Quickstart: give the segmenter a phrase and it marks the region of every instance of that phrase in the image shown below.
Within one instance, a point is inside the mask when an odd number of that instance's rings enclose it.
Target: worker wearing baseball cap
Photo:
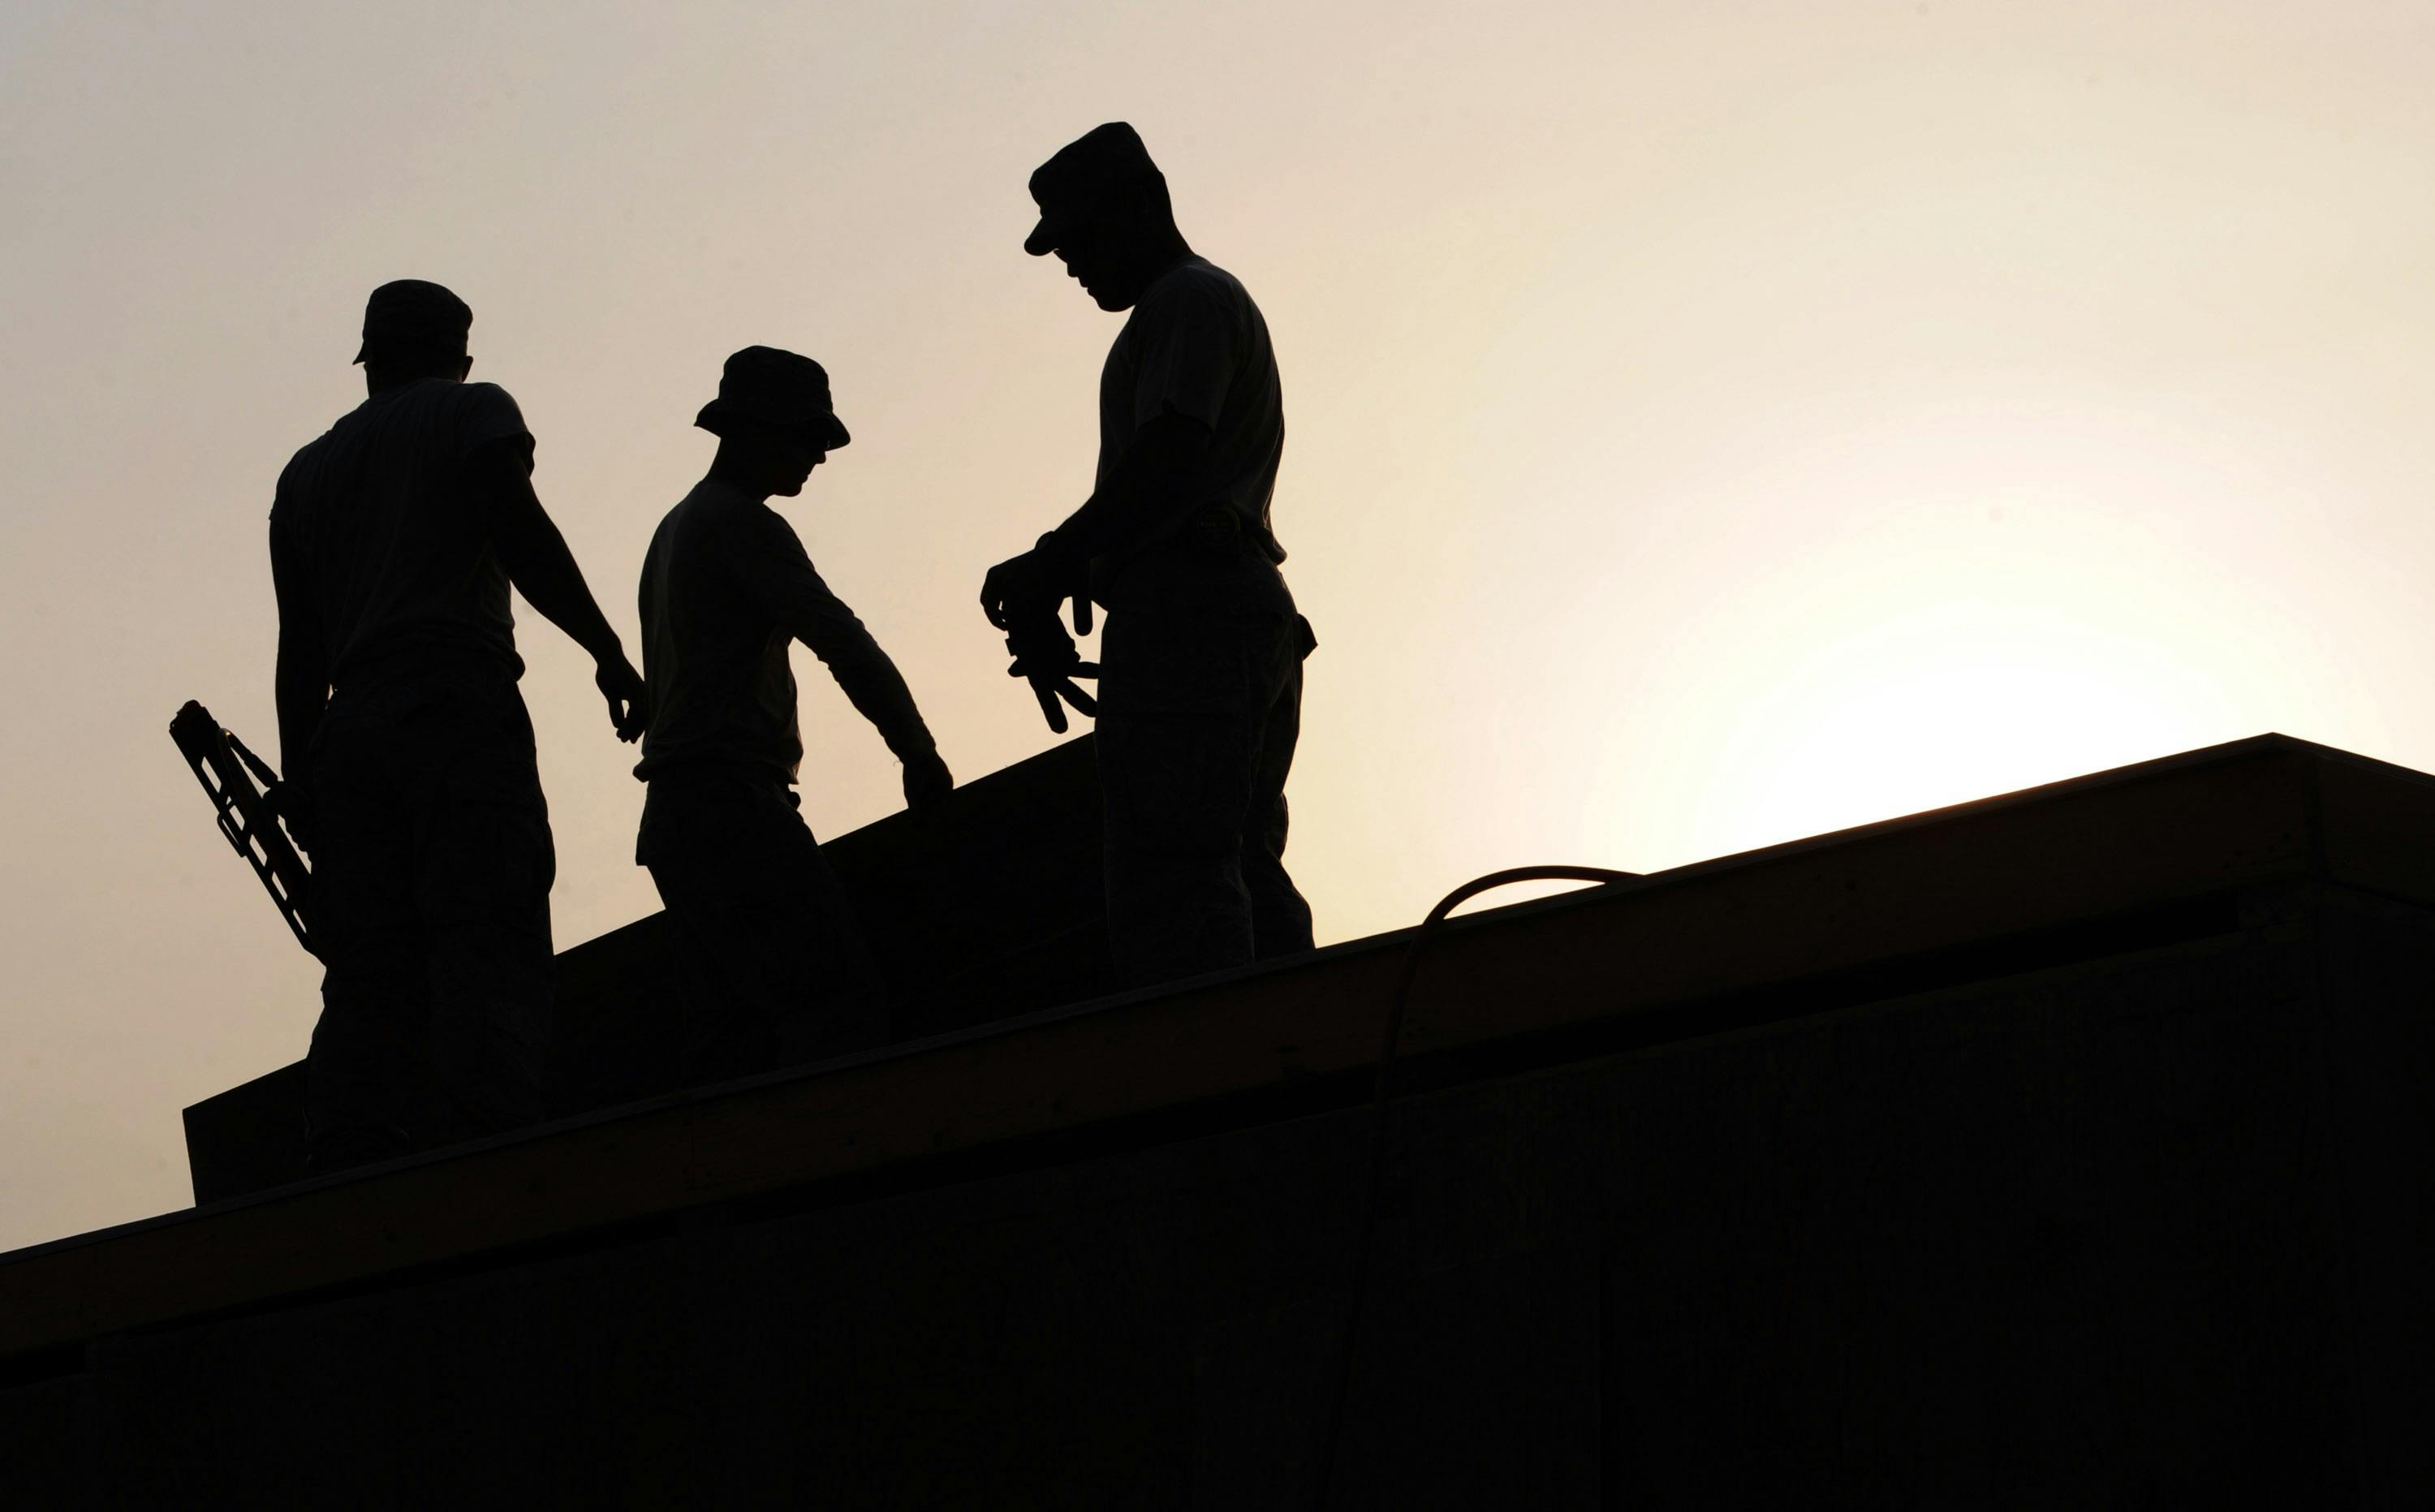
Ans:
[[[924,808],[945,798],[953,780],[901,674],[855,614],[820,578],[797,535],[768,501],[801,494],[812,471],[852,438],[835,412],[826,370],[796,352],[754,345],[727,358],[717,393],[694,421],[719,439],[707,473],[658,525],[643,565],[639,599],[652,716],[634,775],[649,783],[637,848],[692,958],[696,982],[674,1057],[678,1075],[697,1084],[872,1043],[884,1034],[880,988],[849,901],[797,810],[802,747],[789,644],[807,644],[901,763],[907,804]]]
[[[1098,126],[1050,157],[1029,179],[1039,215],[1024,248],[1034,256],[1054,255],[1101,310],[1129,314],[1102,369],[1098,465],[1090,496],[1031,549],[990,570],[981,593],[983,608],[1038,689],[1090,671],[1056,619],[1060,603],[1074,596],[1077,630],[1087,630],[1094,601],[1108,610],[1097,666],[1097,758],[1103,787],[1109,932],[1120,975],[1138,986],[1310,949],[1311,915],[1282,863],[1288,826],[1285,787],[1299,732],[1303,660],[1316,644],[1278,567],[1286,558],[1269,516],[1286,436],[1278,368],[1265,318],[1238,279],[1196,254],[1176,227],[1166,180],[1129,123]]]
[[[378,351],[385,365],[395,366],[401,359],[418,365],[426,358],[439,365],[464,358],[473,317],[470,307],[451,290],[438,284],[418,280],[397,280],[375,288],[368,299],[360,346],[354,364],[366,365]]]
[[[509,586],[591,654],[616,734],[632,741],[645,724],[644,687],[530,483],[534,441],[513,399],[496,385],[468,383],[471,309],[441,284],[406,279],[379,286],[367,302],[357,360],[365,369],[368,399],[295,455],[280,477],[270,518],[270,552],[279,615],[276,694],[289,823],[313,857],[326,973],[307,1065],[312,1163],[324,1171],[515,1126],[545,1116],[544,1073],[554,969],[548,895],[556,866],[509,610]]]

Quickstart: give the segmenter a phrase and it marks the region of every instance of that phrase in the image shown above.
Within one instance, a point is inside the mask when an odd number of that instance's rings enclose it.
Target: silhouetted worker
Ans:
[[[470,308],[438,284],[400,280],[371,294],[359,354],[371,397],[296,455],[280,478],[270,520],[270,551],[280,618],[276,697],[290,819],[313,855],[327,971],[307,1068],[313,1164],[325,1171],[540,1119],[554,967],[548,901],[556,863],[512,630],[509,585],[590,653],[619,739],[636,739],[645,721],[645,689],[529,481],[534,444],[514,400],[496,385],[467,383]]]
[[[1285,429],[1278,370],[1263,316],[1235,278],[1193,253],[1175,225],[1166,182],[1130,125],[1110,123],[1059,150],[1029,180],[1042,215],[1024,247],[1033,256],[1054,251],[1102,310],[1132,312],[1109,352],[1100,385],[1100,448],[1094,493],[1032,550],[993,568],[981,592],[984,610],[1039,688],[1087,672],[1055,616],[1062,598],[1077,593],[1076,627],[1087,630],[1089,597],[1108,609],[1099,666],[1097,752],[1104,799],[1108,914],[1117,971],[1131,984],[1157,982],[1312,948],[1311,914],[1281,862],[1288,830],[1285,786],[1298,735],[1303,660],[1315,644],[1277,567],[1286,558],[1269,524]]]
[[[820,579],[797,535],[766,501],[800,495],[811,471],[851,438],[835,414],[826,372],[815,361],[791,352],[756,345],[727,358],[717,394],[694,422],[720,438],[707,475],[660,523],[648,552],[639,591],[646,670],[654,710],[635,775],[650,784],[636,850],[694,955],[698,981],[682,1069],[691,1081],[714,1079],[873,1043],[884,1034],[879,982],[840,885],[800,815],[795,784],[803,753],[789,644],[806,644],[902,764],[907,804],[924,808],[946,796],[953,781],[899,671],[855,615]]]

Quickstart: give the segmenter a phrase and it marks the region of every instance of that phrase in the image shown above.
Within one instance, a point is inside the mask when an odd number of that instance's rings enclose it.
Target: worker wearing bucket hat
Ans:
[[[873,1042],[885,1033],[878,982],[849,901],[797,810],[802,745],[788,646],[799,640],[815,653],[901,763],[907,806],[925,807],[943,799],[953,782],[902,675],[853,610],[825,585],[793,529],[768,506],[770,498],[800,496],[812,471],[852,438],[834,410],[827,373],[816,361],[790,352],[755,345],[727,358],[717,393],[694,421],[720,440],[707,473],[657,527],[639,585],[645,663],[654,707],[635,775],[650,784],[637,846],[705,986],[688,1005],[676,1057],[682,1076],[699,1082]]]
[[[819,363],[792,352],[756,345],[733,353],[724,366],[717,397],[699,410],[695,426],[723,437],[740,421],[799,435],[823,454],[845,447],[852,438],[835,413],[827,375]]]

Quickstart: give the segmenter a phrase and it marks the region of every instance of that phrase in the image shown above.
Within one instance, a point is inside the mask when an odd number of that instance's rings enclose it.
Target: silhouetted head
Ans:
[[[1101,125],[1055,154],[1030,176],[1029,190],[1043,214],[1024,248],[1035,257],[1054,251],[1098,306],[1113,312],[1130,308],[1155,276],[1190,250],[1175,225],[1166,180],[1130,124],[1119,122]]]
[[[832,451],[850,443],[850,435],[835,414],[827,375],[818,362],[790,352],[756,345],[738,351],[726,360],[717,398],[699,411],[695,423],[721,438],[712,472],[757,497],[799,495],[810,472]]]
[[[461,382],[471,370],[467,347],[472,313],[468,305],[443,285],[420,280],[399,280],[378,286],[368,299],[359,351],[354,361],[365,367],[368,387],[372,392],[433,375]]]

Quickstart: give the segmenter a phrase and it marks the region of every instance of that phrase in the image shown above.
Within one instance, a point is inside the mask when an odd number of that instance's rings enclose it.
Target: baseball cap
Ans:
[[[1099,126],[1060,150],[1031,174],[1028,188],[1041,211],[1041,217],[1025,244],[1025,250],[1034,256],[1047,254],[1078,221],[1085,218],[1114,192],[1138,181],[1162,178],[1136,131],[1129,123],[1114,122]]]
[[[360,364],[375,352],[463,355],[472,319],[471,308],[449,289],[435,283],[411,279],[389,282],[373,290],[367,302],[362,331],[362,343],[354,362]]]

